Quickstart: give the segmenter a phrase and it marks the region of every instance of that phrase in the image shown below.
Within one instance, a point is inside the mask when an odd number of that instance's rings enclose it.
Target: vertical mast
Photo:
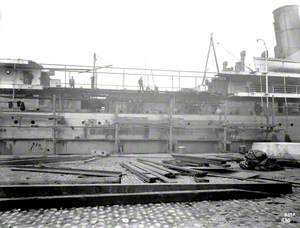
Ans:
[[[96,65],[97,58],[96,57],[96,53],[94,53],[93,56],[93,72],[92,70],[93,74],[92,72],[91,88],[97,88],[97,80]]]
[[[210,40],[209,47],[206,60],[204,72],[203,79],[201,85],[205,85],[204,84],[206,77],[208,62],[210,54],[210,51],[212,47],[213,51],[216,66],[217,72],[218,73],[219,73],[219,69],[217,57],[215,48],[214,43],[213,37],[213,33],[211,33],[210,36]]]

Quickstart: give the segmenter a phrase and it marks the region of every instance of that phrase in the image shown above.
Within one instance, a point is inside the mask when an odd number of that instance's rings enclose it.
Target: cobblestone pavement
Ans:
[[[283,197],[249,200],[201,201],[203,202],[181,203],[138,204],[136,205],[122,205],[91,207],[85,207],[65,209],[55,209],[21,210],[17,209],[9,211],[0,212],[0,221],[1,227],[87,227],[103,227],[107,228],[112,227],[167,227],[249,227],[299,227],[300,221],[300,189],[296,188],[293,193]]]

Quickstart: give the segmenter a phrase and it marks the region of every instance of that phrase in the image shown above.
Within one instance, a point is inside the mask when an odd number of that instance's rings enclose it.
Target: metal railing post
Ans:
[[[125,69],[123,69],[122,80],[122,86],[124,90],[125,88]]]
[[[66,64],[64,68],[65,68],[64,74],[65,82],[65,89],[67,86],[66,87],[67,83],[67,77]]]
[[[180,82],[181,84],[180,79],[180,71],[178,71],[178,91],[180,91],[180,86],[181,88]]]

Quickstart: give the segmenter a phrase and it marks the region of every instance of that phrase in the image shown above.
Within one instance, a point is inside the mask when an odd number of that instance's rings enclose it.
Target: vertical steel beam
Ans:
[[[176,95],[172,96],[170,100],[169,115],[169,138],[168,143],[169,141],[168,146],[169,152],[172,152],[173,144],[173,117],[175,102],[175,96]]]
[[[53,117],[52,135],[53,149],[53,153],[56,154],[56,127],[57,123],[56,118],[56,96],[57,95],[53,94],[52,101]]]
[[[123,69],[122,78],[122,86],[124,90],[125,88],[125,69]]]
[[[181,85],[180,77],[181,75],[179,70],[178,73],[178,91],[180,91]]]

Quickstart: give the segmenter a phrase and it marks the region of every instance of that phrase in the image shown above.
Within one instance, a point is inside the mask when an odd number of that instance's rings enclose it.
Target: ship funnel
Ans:
[[[273,11],[274,21],[274,25],[276,40],[276,45],[274,49],[275,53],[275,58],[290,60],[295,61],[300,61],[300,25],[299,10],[298,5],[288,5],[278,8]]]

